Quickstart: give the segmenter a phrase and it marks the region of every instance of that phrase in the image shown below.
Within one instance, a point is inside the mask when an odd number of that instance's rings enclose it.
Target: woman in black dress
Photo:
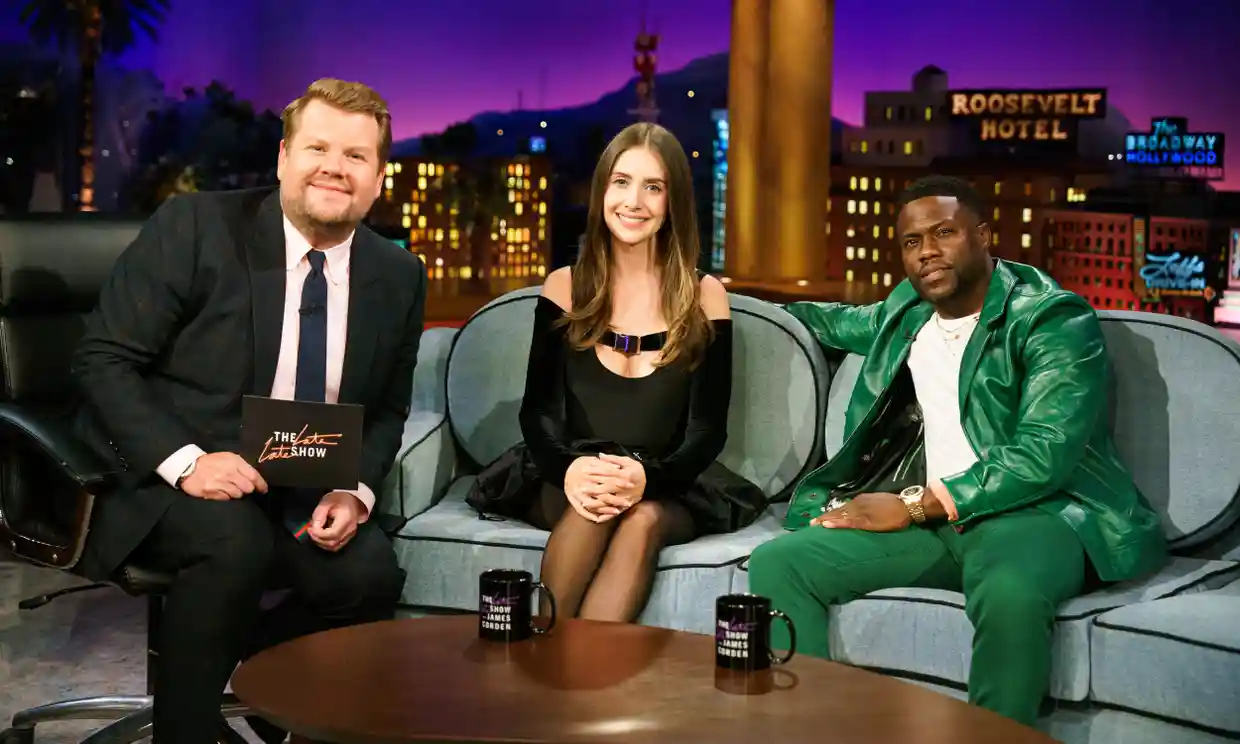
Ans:
[[[629,622],[644,608],[661,548],[735,526],[720,516],[720,505],[689,497],[695,484],[724,448],[731,387],[732,328],[727,292],[719,281],[696,271],[699,243],[688,158],[672,134],[658,125],[643,123],[625,128],[607,147],[594,173],[586,238],[576,264],[548,275],[538,302],[520,423],[528,453],[539,475],[524,519],[551,532],[542,561],[541,580],[552,590],[562,616]]]

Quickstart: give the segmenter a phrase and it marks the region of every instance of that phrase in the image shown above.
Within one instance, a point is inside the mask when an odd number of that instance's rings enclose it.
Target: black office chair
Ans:
[[[137,233],[141,223],[91,215],[34,218],[0,222],[0,466],[0,543],[23,561],[72,573],[80,559],[95,500],[115,485],[116,464],[107,462],[73,435],[68,418],[76,397],[70,374],[71,357],[99,291],[117,257]],[[134,596],[145,597],[149,607],[147,637],[148,670],[146,695],[105,695],[53,702],[14,714],[10,728],[0,733],[0,744],[33,744],[36,724],[65,720],[103,720],[112,722],[85,740],[90,744],[128,744],[151,734],[155,654],[164,592],[171,577],[128,564],[110,582],[78,585],[19,602],[19,609],[31,610],[66,594],[114,585]],[[224,720],[249,714],[230,696],[221,709],[219,743],[244,744],[244,740]]]

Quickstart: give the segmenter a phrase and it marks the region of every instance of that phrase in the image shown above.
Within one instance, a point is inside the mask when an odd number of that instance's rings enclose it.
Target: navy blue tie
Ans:
[[[325,253],[312,249],[307,255],[311,268],[304,281],[299,312],[300,318],[295,391],[295,399],[303,401],[326,402],[327,337],[328,312],[327,303],[327,280],[324,273]],[[291,489],[284,499],[284,521],[289,530],[300,539],[306,539],[305,528],[323,494],[322,490],[306,489]]]
[[[326,401],[327,331],[327,280],[324,272],[325,253],[312,249],[307,255],[311,268],[303,284],[300,308],[300,319],[295,396],[297,400],[321,402]]]

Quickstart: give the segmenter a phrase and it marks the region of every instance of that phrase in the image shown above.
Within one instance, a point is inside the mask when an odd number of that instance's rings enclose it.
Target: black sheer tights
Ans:
[[[532,506],[527,521],[536,527],[552,531],[541,563],[541,580],[555,596],[559,616],[632,623],[640,614],[648,597],[660,551],[663,547],[691,541],[695,532],[691,516],[681,505],[666,501],[642,501],[619,516],[602,523],[590,522],[572,509],[563,490],[553,485],[543,484],[540,494]],[[544,616],[550,613],[545,599],[540,610]]]

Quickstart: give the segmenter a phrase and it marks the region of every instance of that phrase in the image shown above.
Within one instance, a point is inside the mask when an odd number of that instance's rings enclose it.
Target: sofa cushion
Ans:
[[[1097,702],[1174,719],[1240,735],[1240,580],[1224,588],[1123,607],[1096,617],[1091,650],[1092,664],[1091,697]]]
[[[845,605],[831,608],[831,644],[836,660],[873,669],[924,676],[959,684],[967,684],[972,642],[972,627],[964,612],[964,596],[958,592],[924,589],[898,588],[874,592]],[[1071,600],[1061,607],[1054,632],[1051,695],[1062,700],[1084,701],[1090,693],[1090,640],[1092,619],[1103,612],[1137,602],[1202,591],[1227,583],[1240,575],[1240,567],[1233,563],[1177,557],[1157,574],[1143,581],[1127,582]],[[745,591],[748,585],[744,562],[737,566],[736,591]]]
[[[719,459],[724,465],[758,485],[771,497],[782,497],[821,457],[821,416],[826,406],[827,366],[816,343],[801,324],[777,306],[746,296],[730,295],[734,327],[733,382],[727,445]],[[534,309],[540,289],[535,287],[506,294],[480,309],[457,334],[447,364],[447,407],[453,432],[464,454],[477,465],[486,465],[522,439],[517,418],[523,395]]]
[[[439,503],[413,519],[399,533],[395,542],[398,559],[408,574],[401,604],[476,611],[478,602],[478,576],[485,570],[496,568],[525,569],[538,577],[543,548],[549,533],[519,521],[482,519],[463,501],[473,481],[473,476],[457,479]],[[643,624],[707,633],[713,630],[714,597],[732,592],[733,568],[759,544],[782,532],[773,508],[755,523],[736,533],[704,537],[687,544],[668,547],[661,552],[656,578],[647,607],[638,621]]]

